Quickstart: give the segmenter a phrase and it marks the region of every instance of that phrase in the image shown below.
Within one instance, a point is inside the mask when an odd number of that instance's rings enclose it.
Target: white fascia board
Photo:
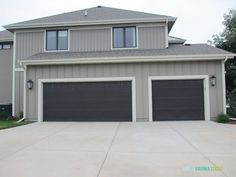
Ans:
[[[2,26],[6,29],[15,29],[32,28],[36,28],[51,27],[66,26],[71,26],[96,25],[114,24],[127,23],[133,23],[152,22],[165,22],[168,18],[168,21],[176,21],[177,18],[173,17],[167,17],[163,18],[148,18],[130,19],[122,19],[108,20],[90,21],[81,21],[69,22],[51,23],[46,23],[40,24],[42,23],[29,24],[13,25],[15,24],[9,25]]]
[[[226,55],[200,55],[196,56],[192,55],[187,55],[183,56],[179,55],[181,56],[157,56],[141,57],[143,56],[135,57],[107,57],[101,58],[103,57],[97,58],[83,58],[63,59],[54,59],[34,60],[21,60],[19,61],[21,65],[39,65],[58,64],[84,64],[103,63],[123,63],[142,62],[158,62],[177,61],[195,61],[214,60],[224,60]]]

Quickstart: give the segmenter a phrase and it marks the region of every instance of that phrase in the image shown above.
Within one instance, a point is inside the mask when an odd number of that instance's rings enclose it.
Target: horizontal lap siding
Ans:
[[[216,87],[210,87],[210,109],[211,117],[216,117],[217,114],[223,111],[222,98],[222,88],[221,61],[202,61],[200,62],[176,62],[154,63],[147,63],[113,64],[101,64],[79,65],[69,65],[47,66],[36,66],[28,68],[28,72],[27,79],[32,79],[34,82],[34,86],[33,90],[27,90],[27,117],[33,120],[37,120],[37,105],[38,83],[38,79],[47,78],[76,78],[99,77],[130,77],[134,76],[136,79],[136,102],[137,120],[148,120],[148,76],[165,76],[188,75],[215,75],[217,79],[217,83]]]

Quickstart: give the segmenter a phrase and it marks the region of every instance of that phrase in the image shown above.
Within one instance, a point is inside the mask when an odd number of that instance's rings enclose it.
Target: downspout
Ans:
[[[224,60],[222,62],[222,84],[223,98],[223,113],[226,114],[227,113],[226,106],[226,88],[225,73],[225,63],[228,59],[227,55]]]
[[[24,72],[23,90],[24,90],[23,95],[23,118],[22,118],[16,122],[19,123],[25,120],[26,118],[26,80],[27,66],[26,65],[22,65],[24,70],[23,72]]]

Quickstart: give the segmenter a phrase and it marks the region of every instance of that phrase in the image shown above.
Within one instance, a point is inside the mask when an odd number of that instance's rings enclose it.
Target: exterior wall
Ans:
[[[23,111],[23,92],[24,76],[24,72],[22,71],[18,71],[16,72],[15,73],[15,112],[14,110],[15,114],[16,115],[21,112]]]
[[[4,50],[0,50],[0,104],[7,104],[12,103],[12,74],[13,52],[13,48],[11,45],[11,49]]]
[[[20,67],[18,60],[22,59],[26,59],[28,57],[40,52],[43,52],[44,50],[44,31],[34,31],[36,32],[30,31],[32,32],[16,32],[15,43],[15,57],[16,61],[15,63],[15,67],[18,68]]]
[[[191,62],[172,62],[140,63],[134,63],[112,64],[99,64],[77,65],[36,66],[31,66],[27,68],[27,80],[29,79],[33,80],[34,84],[34,88],[31,90],[27,90],[26,95],[26,111],[26,117],[32,120],[37,120],[38,84],[38,79],[55,78],[77,78],[100,77],[136,77],[136,107],[137,121],[148,120],[149,116],[148,109],[148,76],[166,76],[189,75],[210,75],[208,76],[215,75],[217,79],[217,84],[215,87],[209,86],[210,98],[210,116],[213,120],[219,113],[223,112],[223,99],[222,92],[223,94],[222,79],[222,68],[221,61],[193,61]]]
[[[111,29],[109,28],[105,28],[101,29],[90,29],[70,30],[70,51],[107,51],[111,49]]]
[[[87,28],[83,27],[79,28],[69,28],[69,51],[77,52],[84,51],[105,51],[112,50],[112,26],[92,26],[94,27]],[[16,63],[15,61],[16,69],[20,67],[18,60],[22,59],[26,59],[28,57],[40,52],[44,52],[45,46],[45,34],[46,28],[41,30],[17,31],[16,34],[16,48],[15,53]],[[137,26],[137,31],[138,49],[156,49],[165,48],[166,37],[164,24],[161,24],[153,26],[153,24],[141,25],[133,24],[130,26]]]
[[[105,26],[79,27],[69,28],[69,50],[74,52],[83,51],[105,51],[112,50],[112,26]],[[25,59],[37,53],[44,52],[45,48],[45,33],[46,29],[39,30],[35,29],[36,30],[22,31],[16,31],[15,38],[15,68],[21,68],[18,61],[21,59]],[[165,24],[159,23],[161,24],[129,24],[132,26],[137,26],[137,31],[138,49],[157,49],[164,48],[165,46],[166,35],[165,34]],[[16,86],[15,95],[15,102],[16,104],[12,107],[15,107],[15,113],[22,111],[21,106],[22,108],[23,103],[21,98],[23,94],[22,87],[24,80],[23,76],[17,78],[17,75],[22,75],[23,71],[15,71],[15,82]],[[121,26],[128,26],[126,25],[118,25]],[[113,26],[118,26],[117,24]],[[21,85],[18,84],[21,83]]]
[[[18,60],[23,59],[24,59],[28,57],[37,53],[45,51],[44,50],[44,31],[31,31],[29,32],[16,32],[15,37],[15,54],[14,58],[15,60],[15,64],[14,69],[17,69],[22,68],[19,64]],[[15,105],[13,106],[14,110],[13,110],[15,114],[17,114],[22,111],[23,111],[23,90],[24,76],[23,71],[15,71],[15,88],[14,93],[15,99]]]
[[[166,43],[165,42],[166,39],[165,34],[165,28],[164,26],[154,27],[147,27],[143,26],[145,27],[139,27],[138,30],[139,36],[138,34],[138,38],[139,44],[138,42],[139,49],[158,49],[165,48]]]

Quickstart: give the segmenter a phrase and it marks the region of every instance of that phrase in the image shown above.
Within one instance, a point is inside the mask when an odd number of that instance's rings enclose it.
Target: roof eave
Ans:
[[[0,42],[13,42],[13,39],[0,39]]]
[[[180,61],[196,61],[217,60],[223,60],[227,57],[228,59],[232,58],[236,56],[236,54],[218,54],[216,55],[181,55],[175,56],[177,55],[161,56],[145,56],[125,57],[118,57],[88,58],[81,58],[61,59],[50,59],[38,60],[30,59],[32,60],[23,59],[25,60],[20,60],[19,63],[24,66],[31,65],[48,65],[69,64],[86,64],[107,63],[123,63],[144,62],[159,62]]]
[[[168,17],[164,18],[148,18],[130,19],[124,19],[108,20],[90,21],[71,22],[50,23],[46,23],[42,24],[40,23],[36,24],[29,24],[23,25],[25,24],[20,25],[16,25],[12,24],[13,25],[8,25],[2,26],[6,29],[10,31],[17,29],[36,28],[54,27],[67,26],[76,26],[95,25],[101,25],[112,24],[131,23],[135,23],[154,22],[166,22],[167,20],[171,22],[175,22],[177,18],[173,17]]]

